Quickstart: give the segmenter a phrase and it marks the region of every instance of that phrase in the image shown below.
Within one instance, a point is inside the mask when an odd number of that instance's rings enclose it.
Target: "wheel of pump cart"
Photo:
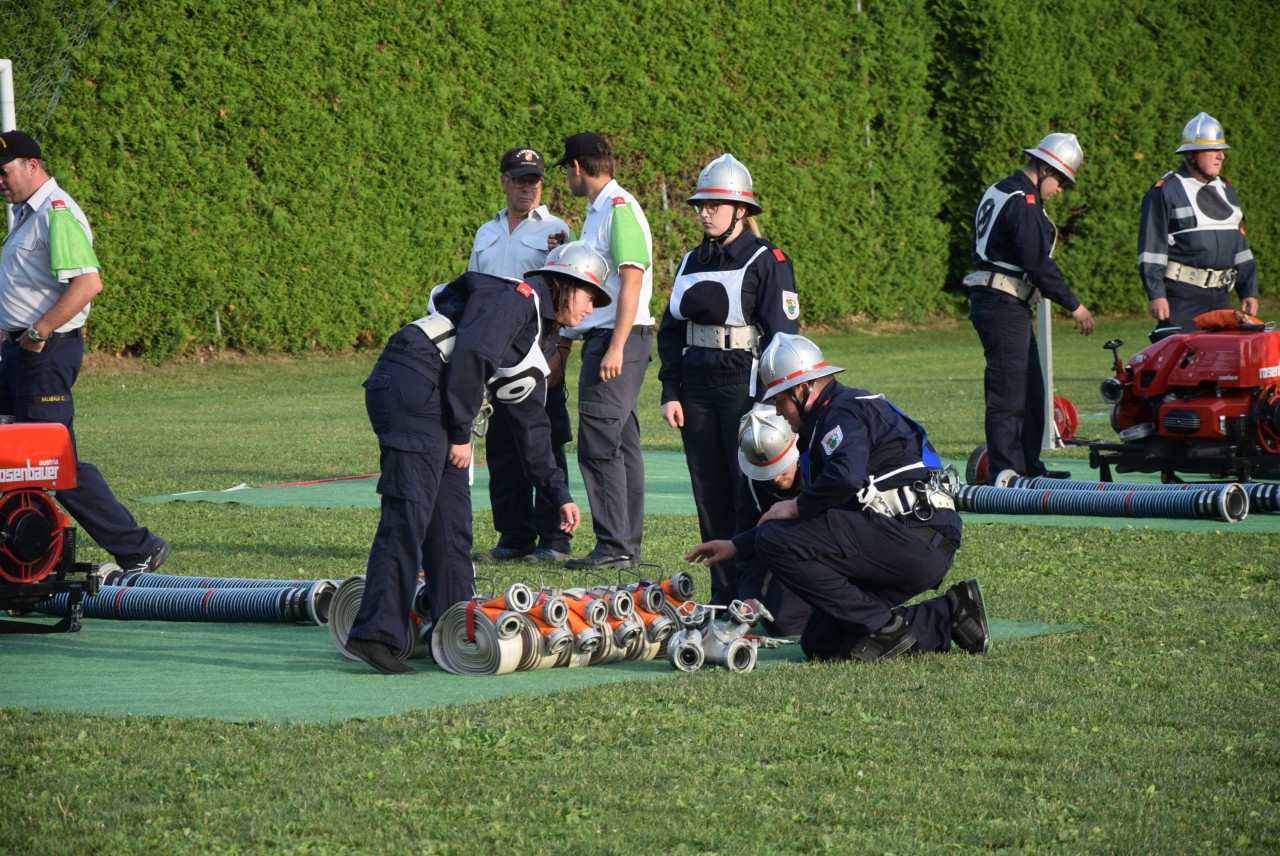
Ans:
[[[1256,437],[1259,447],[1268,454],[1280,454],[1280,387],[1268,387],[1259,390],[1253,406],[1253,421],[1256,427]]]
[[[1074,437],[1078,428],[1079,422],[1078,412],[1074,405],[1067,398],[1060,396],[1055,396],[1053,400],[1053,418],[1055,429],[1059,438],[1064,441]]]
[[[987,485],[991,483],[989,469],[989,459],[988,450],[986,444],[980,444],[974,450],[969,457],[966,469],[966,483],[970,485]]]

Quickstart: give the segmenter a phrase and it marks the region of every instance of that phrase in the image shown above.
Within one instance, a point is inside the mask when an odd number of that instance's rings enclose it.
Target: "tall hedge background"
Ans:
[[[134,0],[108,6],[80,48],[50,118],[19,113],[18,125],[39,133],[52,171],[86,209],[94,225],[106,286],[91,317],[91,341],[99,350],[160,358],[218,348],[290,352],[371,347],[423,308],[428,287],[463,270],[474,229],[502,204],[496,159],[511,144],[532,144],[554,158],[568,134],[591,128],[609,136],[620,156],[619,179],[641,199],[654,229],[658,292],[665,292],[679,258],[699,237],[685,200],[703,163],[726,149],[752,167],[765,233],[793,257],[808,325],[963,312],[958,283],[968,263],[972,210],[984,187],[1022,164],[1021,150],[1055,129],[1076,132],[1087,156],[1078,187],[1048,204],[1062,234],[1058,256],[1071,284],[1095,312],[1141,311],[1146,304],[1135,274],[1139,199],[1178,160],[1173,151],[1186,119],[1204,109],[1224,122],[1232,148],[1224,171],[1238,186],[1261,273],[1264,315],[1280,292],[1271,285],[1280,190],[1280,74],[1270,0],[1207,5],[1203,0],[998,2],[906,0],[795,3],[698,0],[563,2],[327,2],[323,0]],[[65,20],[97,0],[10,0],[8,20],[25,26],[24,52],[66,50]],[[551,170],[543,200],[578,226],[584,209]],[[15,82],[22,103],[24,66]]]

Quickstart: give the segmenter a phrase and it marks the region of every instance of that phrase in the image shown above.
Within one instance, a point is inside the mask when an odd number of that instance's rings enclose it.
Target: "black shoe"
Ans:
[[[986,653],[990,646],[990,634],[983,596],[978,581],[970,578],[953,586],[945,593],[952,615],[951,626],[953,642],[972,654]]]
[[[571,558],[571,554],[567,551],[563,552],[551,548],[541,547],[534,550],[526,556],[522,557],[521,561],[528,563],[561,563]]]
[[[917,645],[917,640],[909,625],[901,615],[895,615],[888,624],[855,643],[849,654],[850,659],[866,663],[882,661],[907,653]]]
[[[531,554],[535,550],[532,546],[525,548],[513,548],[500,545],[485,551],[477,552],[472,554],[473,561],[510,561],[522,558]]]
[[[1047,470],[1045,473],[1045,477],[1053,479],[1071,479],[1071,472],[1063,470]]]
[[[367,640],[349,638],[346,643],[346,650],[371,666],[381,674],[414,674],[415,670],[404,663],[393,653],[390,646],[385,643]]]
[[[568,560],[564,566],[568,569],[626,569],[634,567],[639,564],[638,560],[628,555],[611,555],[594,550],[582,558]]]
[[[157,546],[148,556],[132,559],[116,560],[121,570],[127,573],[136,573],[140,572],[155,573],[171,554],[171,545],[162,539]]]

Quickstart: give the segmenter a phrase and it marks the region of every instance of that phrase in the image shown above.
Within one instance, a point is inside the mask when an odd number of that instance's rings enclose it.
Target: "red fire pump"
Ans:
[[[83,596],[97,594],[99,582],[96,565],[75,562],[75,531],[68,516],[53,499],[52,491],[76,487],[75,456],[67,428],[55,423],[12,423],[0,424],[0,609],[20,614],[47,597],[68,592],[69,614],[55,625],[0,620],[0,632],[75,632],[81,626]]]
[[[1209,474],[1217,478],[1233,477],[1241,481],[1280,477],[1280,333],[1252,317],[1227,310],[1195,319],[1206,330],[1168,336],[1133,355],[1126,363],[1119,358],[1120,339],[1110,340],[1104,347],[1112,351],[1115,375],[1102,381],[1101,394],[1110,407],[1110,421],[1120,443],[1090,443],[1090,464],[1099,469],[1102,481],[1111,481],[1111,467],[1117,472],[1160,472],[1165,482],[1179,481],[1176,472]]]

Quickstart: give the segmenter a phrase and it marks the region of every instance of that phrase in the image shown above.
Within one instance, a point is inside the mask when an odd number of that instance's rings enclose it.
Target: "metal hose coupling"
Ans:
[[[703,646],[703,637],[699,630],[692,628],[688,628],[673,632],[666,645],[668,659],[676,670],[684,672],[694,672],[701,668],[705,661],[705,652]]]

